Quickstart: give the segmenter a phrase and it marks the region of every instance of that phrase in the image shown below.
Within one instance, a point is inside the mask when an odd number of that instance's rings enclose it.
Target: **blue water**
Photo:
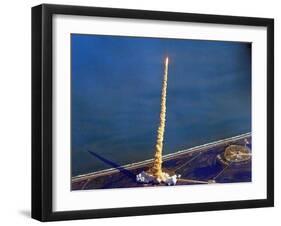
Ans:
[[[102,161],[89,154],[91,150],[103,157],[121,165],[152,158],[159,120],[161,85],[163,74],[163,62],[166,55],[170,57],[167,97],[167,119],[164,146],[164,154],[170,153],[193,146],[251,131],[251,43],[211,41],[120,37],[115,36],[87,35],[71,34],[72,105],[71,111],[72,163],[72,176],[104,169],[110,167]]]

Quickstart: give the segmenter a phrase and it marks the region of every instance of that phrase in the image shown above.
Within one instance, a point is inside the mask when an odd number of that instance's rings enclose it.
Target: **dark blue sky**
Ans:
[[[89,155],[87,151],[92,150],[106,158],[117,163],[124,164],[151,158],[153,153],[159,119],[161,86],[163,75],[163,64],[165,56],[169,56],[169,71],[167,95],[167,118],[164,147],[165,154],[201,144],[251,131],[251,43],[212,41],[147,38],[138,38],[115,36],[87,35],[71,34],[72,74],[72,174],[76,175],[109,167],[98,160]]]

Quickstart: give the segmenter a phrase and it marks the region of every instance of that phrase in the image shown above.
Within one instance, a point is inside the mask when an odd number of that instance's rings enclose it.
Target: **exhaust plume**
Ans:
[[[152,167],[150,170],[151,174],[159,181],[161,181],[165,180],[166,174],[162,172],[162,157],[163,143],[165,127],[166,115],[166,96],[167,88],[168,72],[168,68],[169,60],[166,56],[165,63],[164,75],[162,85],[161,103],[160,120],[159,126],[157,132],[157,139],[155,147],[155,151],[154,160]]]

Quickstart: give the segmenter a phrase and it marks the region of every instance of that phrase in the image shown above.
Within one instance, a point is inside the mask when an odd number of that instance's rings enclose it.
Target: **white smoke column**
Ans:
[[[155,153],[153,165],[150,171],[155,178],[159,181],[161,181],[165,180],[165,175],[162,171],[162,157],[163,143],[165,127],[166,115],[166,92],[167,88],[168,72],[168,65],[169,61],[168,57],[166,57],[165,62],[165,67],[163,81],[162,85],[161,106],[160,117],[160,121],[157,133],[157,140],[155,148]]]

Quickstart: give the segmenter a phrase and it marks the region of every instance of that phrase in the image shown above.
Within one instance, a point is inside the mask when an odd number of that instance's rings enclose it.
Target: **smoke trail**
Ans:
[[[162,87],[161,103],[160,120],[159,126],[157,132],[157,140],[155,148],[155,153],[153,165],[151,169],[151,172],[158,180],[163,181],[164,177],[164,175],[162,171],[162,157],[163,143],[165,127],[166,115],[166,92],[167,88],[168,72],[168,65],[169,61],[168,56],[165,61],[165,67],[163,80]]]

